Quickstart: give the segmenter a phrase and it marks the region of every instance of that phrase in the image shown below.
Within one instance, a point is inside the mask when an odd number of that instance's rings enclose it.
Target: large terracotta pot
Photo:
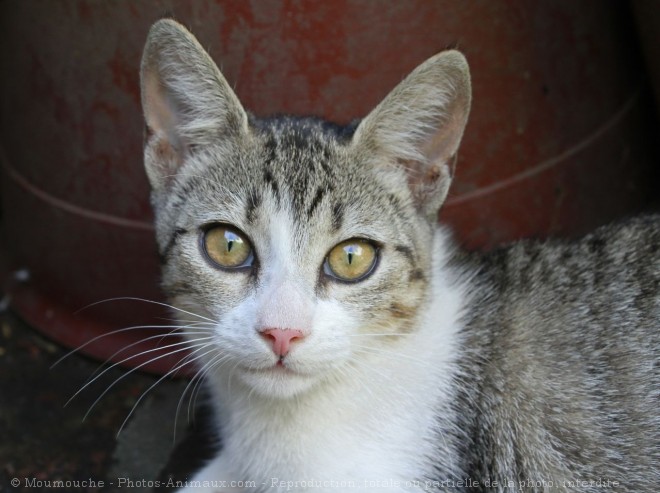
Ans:
[[[29,322],[70,347],[123,327],[145,324],[167,325],[159,306],[137,301],[106,302],[77,312],[89,304],[116,297],[136,297],[161,301],[147,185],[141,162],[142,128],[138,75],[139,57],[149,25],[163,14],[173,15],[192,29],[214,57],[246,106],[260,116],[278,112],[321,115],[343,123],[365,114],[418,63],[448,46],[457,46],[467,54],[474,76],[474,105],[458,164],[456,182],[441,218],[455,226],[458,239],[469,248],[486,248],[521,236],[572,235],[644,206],[650,196],[653,155],[646,127],[647,99],[626,3],[583,0],[457,2],[453,0],[380,1],[374,0],[292,1],[165,1],[117,2],[26,0],[0,3],[0,103],[4,258],[7,272],[20,271],[26,280],[9,282],[13,307]],[[131,344],[116,360],[153,348],[160,340],[136,341],[157,334],[155,330],[122,331],[85,346],[87,352],[102,359]],[[173,367],[183,353],[144,364],[162,353],[152,352],[125,362],[156,372]]]

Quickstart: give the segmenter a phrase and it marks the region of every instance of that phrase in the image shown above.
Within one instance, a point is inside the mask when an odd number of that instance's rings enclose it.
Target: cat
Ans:
[[[157,241],[163,260],[162,285],[186,330],[193,362],[205,378],[222,447],[217,456],[185,483],[182,491],[580,491],[652,492],[660,486],[660,217],[649,215],[599,229],[578,241],[523,241],[485,253],[461,252],[436,219],[453,177],[453,166],[471,106],[471,83],[467,59],[457,50],[444,51],[421,64],[360,122],[344,128],[316,118],[277,117],[262,120],[246,112],[209,55],[184,27],[169,18],[152,25],[141,64],[141,93],[146,124],[145,167],[151,185]]]

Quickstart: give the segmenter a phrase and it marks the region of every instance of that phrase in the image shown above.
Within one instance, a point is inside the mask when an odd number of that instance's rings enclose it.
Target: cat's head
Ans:
[[[142,58],[142,100],[147,126],[145,166],[151,184],[158,243],[164,260],[163,285],[173,305],[180,308],[194,356],[218,372],[228,371],[261,394],[284,397],[304,391],[323,379],[348,373],[346,368],[368,358],[375,348],[391,346],[416,329],[420,311],[428,302],[431,273],[431,243],[437,215],[451,181],[453,164],[469,111],[471,93],[468,65],[459,52],[446,50],[423,63],[392,91],[356,128],[342,128],[314,119],[278,118],[262,120],[249,116],[210,57],[189,32],[175,21],[163,20],[152,26]]]

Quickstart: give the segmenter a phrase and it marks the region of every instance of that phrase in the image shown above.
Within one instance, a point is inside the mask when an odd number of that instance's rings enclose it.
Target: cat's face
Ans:
[[[469,108],[469,78],[463,57],[453,51],[433,58],[408,77],[353,133],[310,119],[255,120],[248,117],[215,66],[188,32],[172,21],[161,21],[152,28],[142,64],[143,102],[150,135],[144,155],[152,186],[158,241],[164,259],[163,284],[174,306],[190,313],[181,312],[194,357],[210,372],[229,374],[261,394],[285,398],[305,390],[325,379],[350,375],[350,366],[368,364],[369,357],[415,330],[421,307],[426,303],[431,271],[429,252],[434,218],[450,182],[448,163],[455,154]]]
[[[188,172],[182,171],[173,184],[165,207],[170,210],[168,221],[158,224],[166,237],[180,231],[166,255],[164,285],[176,305],[216,321],[212,341],[224,358],[223,365],[263,392],[289,393],[303,388],[366,351],[365,347],[387,344],[387,338],[370,334],[402,336],[414,328],[417,311],[424,301],[429,272],[429,223],[418,215],[405,186],[389,183],[367,167],[347,144],[338,144],[333,135],[324,135],[317,125],[306,137],[296,140],[294,127],[257,131],[234,151],[220,150],[207,154]],[[300,336],[288,342],[289,352],[280,359],[273,347],[274,338],[263,333],[275,327],[300,330]]]

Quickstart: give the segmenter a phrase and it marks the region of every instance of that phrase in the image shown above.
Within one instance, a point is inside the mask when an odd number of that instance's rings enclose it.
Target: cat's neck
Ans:
[[[222,378],[210,382],[215,400],[221,404],[218,414],[224,445],[229,453],[238,457],[253,456],[257,465],[261,452],[265,461],[278,457],[299,457],[295,467],[305,467],[338,465],[339,470],[289,470],[298,477],[305,474],[345,474],[341,465],[355,461],[379,464],[377,473],[388,464],[404,464],[412,457],[447,455],[447,468],[451,469],[452,446],[447,430],[455,437],[455,420],[452,412],[453,388],[459,349],[459,326],[464,297],[455,273],[447,267],[448,248],[445,234],[439,230],[434,239],[434,255],[430,297],[418,319],[417,328],[393,343],[363,356],[349,369],[294,398],[282,399],[261,396],[243,387],[240,383]],[[438,422],[438,429],[429,430],[428,422]],[[273,464],[259,464],[264,472]],[[287,464],[278,464],[286,470],[292,463],[287,460]],[[415,465],[411,464],[410,474],[414,474]],[[283,448],[276,452],[272,448]]]

